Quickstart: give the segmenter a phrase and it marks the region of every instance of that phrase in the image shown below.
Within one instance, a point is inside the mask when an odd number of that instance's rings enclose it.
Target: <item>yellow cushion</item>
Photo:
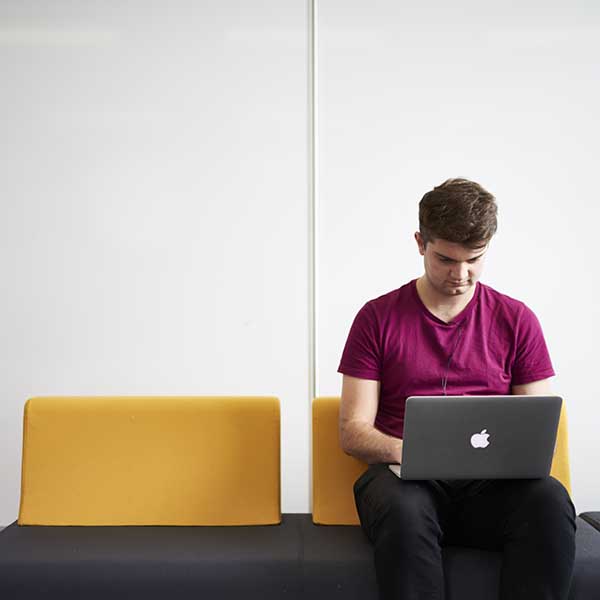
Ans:
[[[359,524],[353,496],[353,484],[360,475],[367,468],[366,464],[347,455],[340,449],[338,427],[340,397],[320,397],[313,400],[313,521],[318,524],[345,525]],[[556,450],[550,474],[558,479],[571,494],[569,470],[567,428],[565,403],[563,402],[558,431]]]
[[[353,483],[367,467],[365,463],[345,454],[340,448],[338,428],[340,397],[322,397],[314,399],[312,407],[313,427],[312,433],[313,457],[313,521],[318,524],[347,525],[354,525],[359,523],[353,496]]]
[[[555,451],[550,473],[553,477],[560,481],[569,493],[571,495],[572,492],[571,487],[569,457],[568,442],[568,426],[566,409],[566,405],[563,398],[557,436]]]
[[[25,407],[21,497],[19,525],[259,525],[280,523],[280,415],[278,398],[269,397],[45,397],[28,399]]]

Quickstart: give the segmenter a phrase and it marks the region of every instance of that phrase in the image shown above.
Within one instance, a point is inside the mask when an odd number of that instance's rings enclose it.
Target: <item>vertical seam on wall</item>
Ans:
[[[308,0],[308,136],[309,140],[308,149],[309,217],[308,221],[309,229],[308,233],[309,239],[309,304],[309,390],[308,414],[309,434],[309,463],[308,467],[309,479],[308,491],[309,497],[309,509],[312,514],[312,402],[317,392],[317,378],[316,374],[317,354],[317,311],[316,306],[317,288],[316,263],[317,245],[316,232],[317,210],[317,103],[317,61],[316,0]]]

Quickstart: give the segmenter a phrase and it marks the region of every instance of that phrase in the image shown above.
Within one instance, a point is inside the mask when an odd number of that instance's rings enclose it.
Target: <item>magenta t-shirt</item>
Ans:
[[[444,395],[443,381],[446,376],[446,395],[506,395],[511,393],[511,386],[545,379],[555,375],[540,325],[534,313],[523,303],[478,282],[472,299],[462,312],[449,324],[430,313],[419,297],[415,279],[400,288],[366,303],[354,319],[337,372],[360,378],[380,381],[380,397],[374,426],[380,431],[401,438],[403,434],[405,403],[407,397],[414,395]],[[449,368],[448,361],[454,349]]]

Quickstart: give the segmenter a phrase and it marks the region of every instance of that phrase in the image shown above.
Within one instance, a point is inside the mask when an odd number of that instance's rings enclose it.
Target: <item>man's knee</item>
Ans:
[[[524,491],[522,502],[517,512],[517,516],[521,522],[526,522],[530,528],[535,528],[542,532],[546,531],[552,536],[560,530],[567,535],[574,535],[576,524],[576,512],[568,492],[560,482],[551,476],[546,478],[531,481]]]
[[[524,500],[530,511],[534,511],[545,516],[559,516],[566,515],[575,518],[575,509],[568,492],[565,488],[558,480],[550,476],[549,477],[537,480],[530,490]]]
[[[360,479],[355,487],[356,502],[361,522],[371,538],[383,537],[390,540],[412,543],[417,539],[429,536],[440,538],[441,530],[438,520],[438,512],[433,492],[425,482],[411,482],[398,480],[390,471],[389,475],[394,479],[388,479],[387,474],[381,472],[376,476],[371,478],[366,485],[361,485]]]

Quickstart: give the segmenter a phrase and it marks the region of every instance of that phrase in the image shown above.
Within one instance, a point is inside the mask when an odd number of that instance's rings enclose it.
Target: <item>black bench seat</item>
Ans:
[[[359,526],[314,526],[310,514],[284,514],[280,526],[199,527],[142,526],[136,527],[18,526],[15,522],[0,533],[0,598],[15,600],[45,599],[128,600],[142,599],[205,600],[293,598],[377,600],[377,593],[371,547]],[[444,564],[448,587],[447,600],[496,600],[502,554],[475,549],[445,547]],[[570,600],[597,600],[600,596],[600,533],[585,520],[578,518],[576,565]]]

